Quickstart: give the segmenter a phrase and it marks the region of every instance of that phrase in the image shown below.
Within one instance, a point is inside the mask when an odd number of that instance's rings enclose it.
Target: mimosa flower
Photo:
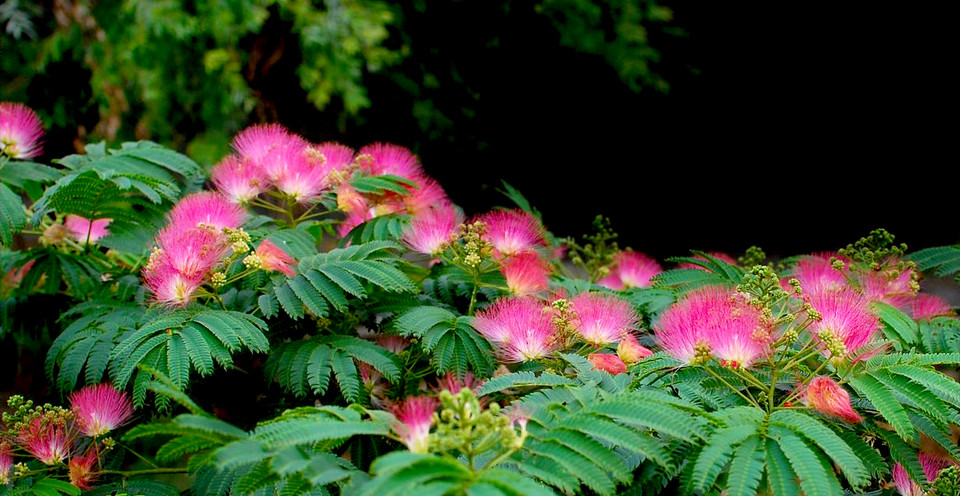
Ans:
[[[8,484],[11,480],[10,474],[13,463],[13,454],[12,449],[7,442],[0,442],[0,485]]]
[[[102,436],[122,425],[130,419],[133,413],[133,406],[126,394],[115,389],[112,384],[105,383],[85,387],[70,396],[71,409],[74,414],[74,419],[78,429],[86,435],[92,437]]]
[[[169,264],[158,264],[144,270],[143,277],[145,286],[153,295],[153,301],[168,306],[183,306],[192,301],[194,293],[198,290],[203,283],[203,277],[186,277]]]
[[[464,215],[458,208],[451,206],[443,206],[427,210],[414,217],[404,230],[402,240],[416,252],[435,256],[442,252],[446,244],[451,241],[458,227],[464,220]]]
[[[409,179],[414,179],[425,175],[417,157],[408,149],[401,146],[385,143],[375,143],[361,148],[358,153],[357,158],[361,171],[370,175],[393,175]]]
[[[628,332],[623,335],[618,345],[617,352],[618,355],[627,365],[635,363],[653,354],[651,350],[639,344],[638,340],[632,332]]]
[[[524,252],[506,258],[501,264],[501,270],[505,277],[509,290],[518,296],[526,296],[538,293],[547,289],[549,285],[548,277],[550,273],[550,269],[546,262],[535,252]]]
[[[862,418],[854,411],[847,391],[829,377],[825,376],[815,376],[807,386],[803,398],[806,405],[823,414],[840,419],[846,422],[853,423],[861,422]]]
[[[293,277],[296,273],[293,267],[297,262],[285,251],[270,241],[265,239],[261,242],[256,251],[256,254],[260,261],[261,267],[263,270],[280,272],[289,277]]]
[[[437,208],[452,208],[452,203],[443,188],[438,182],[431,178],[422,177],[415,180],[416,186],[410,193],[402,198],[403,209],[407,212],[413,215],[418,215],[427,210]]]
[[[648,255],[630,250],[619,252],[615,257],[609,274],[597,283],[610,289],[619,290],[637,287],[650,287],[652,278],[663,271],[658,262]]]
[[[313,146],[314,150],[322,154],[325,158],[325,166],[328,171],[343,171],[352,165],[355,159],[355,153],[353,149],[347,146],[334,142],[325,142]]]
[[[94,466],[97,461],[97,454],[95,450],[91,449],[85,455],[72,457],[69,462],[69,478],[72,485],[82,490],[88,490],[93,488],[92,483],[97,479],[98,475],[94,470]]]
[[[215,192],[199,192],[187,196],[182,199],[174,206],[169,215],[170,219],[167,229],[178,231],[184,231],[194,229],[201,224],[213,228],[218,233],[222,232],[223,228],[236,229],[245,221],[246,211],[238,205],[232,203],[223,196]]]
[[[911,316],[915,319],[930,319],[935,317],[946,316],[955,317],[956,315],[953,310],[947,302],[938,296],[929,294],[920,294],[913,301],[911,307]]]
[[[538,246],[543,245],[543,228],[538,220],[530,214],[518,209],[511,210],[496,210],[480,216],[477,220],[485,223],[487,231],[484,236],[493,246],[497,256],[508,256],[531,250]]]
[[[257,124],[249,127],[237,134],[232,142],[232,146],[242,159],[250,160],[256,167],[262,167],[264,161],[279,148],[284,146],[291,142],[303,142],[300,138],[291,134],[283,125],[275,124]]]
[[[864,293],[870,301],[877,301],[886,303],[901,309],[909,309],[917,293],[918,287],[913,279],[912,271],[906,270],[899,273],[891,273],[887,271],[871,271],[863,273],[858,273],[858,280]]]
[[[438,381],[437,392],[446,390],[455,395],[465,388],[476,392],[484,382],[483,380],[477,380],[473,373],[468,370],[462,379],[455,374],[448,371],[445,376]],[[482,404],[486,398],[480,398]]]
[[[41,140],[44,134],[44,130],[41,121],[35,112],[24,104],[3,101],[0,105],[0,153],[14,159],[26,159],[42,155],[42,147]]]
[[[844,271],[835,269],[829,260],[837,255],[829,253],[804,256],[796,263],[793,269],[793,277],[799,281],[804,292],[809,294],[826,291],[833,292],[840,291],[850,286]]]
[[[212,169],[211,178],[218,191],[225,197],[235,203],[246,203],[255,198],[267,188],[267,180],[258,166],[250,160],[241,158],[236,155],[227,155]]]
[[[303,146],[292,145],[280,148],[277,153],[268,159],[264,169],[268,178],[272,180],[279,191],[287,195],[299,203],[306,203],[318,197],[328,186],[327,178],[329,171],[325,156],[315,148],[308,146],[304,141]]]
[[[407,398],[393,410],[398,422],[394,426],[394,430],[411,452],[423,454],[429,452],[429,434],[434,412],[438,403],[435,398],[423,396]]]
[[[895,486],[902,496],[924,496],[927,494],[919,484],[913,480],[904,468],[900,463],[896,463],[893,468],[892,473],[892,478]],[[934,482],[938,476],[940,471],[949,464],[945,461],[934,457],[922,451],[918,453],[918,458],[927,480],[925,484]]]
[[[571,306],[577,316],[577,330],[584,339],[593,346],[598,347],[619,341],[623,335],[636,328],[637,324],[637,315],[629,303],[617,296],[588,292],[579,294],[571,300]]]
[[[604,353],[593,353],[588,356],[588,359],[595,369],[607,371],[609,373],[615,375],[625,373],[627,372],[626,366],[623,360],[616,354]]]
[[[112,222],[112,219],[99,219],[92,221],[76,215],[67,215],[64,221],[64,225],[68,232],[71,238],[79,242],[84,243],[88,241],[88,235],[90,243],[95,243],[104,237],[110,234],[108,227]]]
[[[554,339],[555,327],[552,322],[552,309],[537,300],[530,298],[503,298],[476,314],[473,326],[486,338],[497,345],[501,360],[508,362],[520,362],[538,359],[550,355],[557,347]]]
[[[41,416],[35,418],[19,432],[16,442],[38,460],[47,465],[54,465],[60,463],[69,456],[72,446],[74,435],[69,432],[65,422],[59,422]]]
[[[850,356],[870,342],[877,333],[879,320],[869,309],[869,299],[851,289],[835,292],[819,292],[810,294],[809,303],[822,317],[807,328],[809,332],[822,341],[833,357],[841,357]]]
[[[358,212],[366,212],[369,207],[368,203],[364,197],[358,192],[348,182],[342,182],[337,189],[337,205],[338,209],[348,214],[354,214]]]

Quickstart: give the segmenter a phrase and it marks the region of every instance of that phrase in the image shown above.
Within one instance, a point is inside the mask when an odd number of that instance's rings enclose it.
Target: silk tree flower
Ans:
[[[442,186],[434,179],[426,177],[421,177],[414,180],[415,186],[409,194],[400,198],[403,210],[412,215],[418,215],[426,210],[439,207],[447,208],[453,205]]]
[[[72,485],[82,490],[88,490],[94,487],[92,483],[96,480],[99,474],[94,470],[94,466],[98,460],[96,450],[90,449],[86,454],[72,457],[69,462],[69,480]]]
[[[528,213],[518,209],[497,210],[486,213],[477,219],[485,224],[487,233],[483,236],[493,245],[496,256],[509,256],[531,250],[544,244],[543,238],[544,232],[539,220]]]
[[[402,241],[415,251],[424,254],[436,256],[442,252],[446,244],[451,241],[459,225],[464,222],[464,215],[458,208],[450,205],[429,209],[415,216],[403,231]]]
[[[826,291],[835,292],[850,287],[845,270],[841,271],[834,268],[830,261],[831,258],[837,258],[835,254],[827,253],[804,256],[796,263],[793,269],[793,277],[799,281],[804,292],[809,294]]]
[[[500,359],[507,363],[528,361],[546,357],[556,349],[555,334],[555,327],[552,321],[552,309],[534,298],[500,298],[491,306],[477,313],[472,324],[485,338],[497,345]]]
[[[707,253],[712,257],[732,265],[736,265],[737,261],[732,257],[726,253],[713,251]],[[689,269],[708,270],[701,266],[691,263],[681,263],[676,267],[679,269]],[[708,261],[707,258],[700,255],[695,255],[691,258],[704,261]]]
[[[26,426],[21,429],[16,439],[17,443],[38,460],[47,465],[54,465],[60,463],[70,455],[75,435],[68,427],[65,421],[59,421],[43,416],[39,416],[30,421]]]
[[[157,238],[158,247],[151,256],[143,271],[144,284],[153,294],[156,302],[169,306],[182,306],[192,301],[193,294],[202,285],[216,265],[227,256],[229,248],[226,242],[226,237],[215,232],[210,228],[196,228],[180,231],[174,224],[161,230]]]
[[[501,262],[501,271],[505,277],[507,285],[511,292],[517,296],[529,296],[548,289],[550,269],[547,263],[535,252],[525,252],[508,257]]]
[[[401,146],[385,143],[376,143],[360,148],[356,159],[362,172],[371,175],[393,175],[409,179],[415,179],[425,175],[418,159],[409,149]]]
[[[909,269],[895,275],[885,271],[873,271],[857,273],[857,277],[863,292],[869,300],[883,302],[904,310],[908,310],[917,294],[918,287],[913,279],[913,273]]]
[[[170,220],[167,228],[176,231],[184,231],[194,229],[201,224],[214,228],[219,234],[224,228],[235,229],[241,226],[246,217],[246,211],[241,207],[231,202],[225,197],[215,192],[199,192],[187,196],[182,199],[174,206],[169,215]]]
[[[111,383],[102,383],[100,384],[87,386],[70,396],[71,409],[74,414],[74,420],[79,430],[89,437],[97,437],[107,433],[122,425],[130,419],[133,413],[133,406],[126,393],[116,390]]]
[[[13,464],[13,452],[11,446],[5,441],[0,443],[0,485],[8,484],[11,480],[10,474]]]
[[[617,348],[617,354],[623,361],[627,365],[635,363],[653,354],[651,350],[639,344],[639,343],[633,332],[626,332],[621,338]]]
[[[916,482],[911,477],[900,463],[896,463],[893,468],[892,473],[892,477],[895,487],[902,496],[923,496],[928,493]],[[949,463],[941,459],[935,457],[922,451],[918,453],[918,458],[927,480],[924,484],[934,482],[937,478],[940,471],[947,467]]]
[[[297,272],[292,268],[297,262],[285,251],[272,242],[265,239],[260,244],[256,250],[256,255],[260,262],[260,266],[263,270],[280,272],[289,277],[295,276]]]
[[[398,422],[394,426],[394,430],[411,452],[424,454],[429,451],[429,433],[433,419],[433,415],[438,403],[435,398],[425,396],[407,397],[400,405],[393,409]]]
[[[804,403],[813,409],[825,415],[837,418],[850,423],[857,423],[863,420],[853,409],[848,392],[828,376],[816,376],[807,384],[803,397]]]
[[[202,285],[205,280],[201,277],[189,277],[185,276],[169,265],[159,265],[144,271],[143,277],[145,285],[153,295],[153,301],[168,307],[176,307],[183,306],[191,302],[195,293]]]
[[[264,162],[279,149],[292,143],[303,143],[302,138],[292,134],[282,125],[275,123],[271,124],[257,124],[249,127],[237,134],[232,142],[232,146],[239,156],[243,159],[251,161],[257,167],[262,167]]]
[[[609,353],[593,353],[587,356],[594,369],[603,370],[614,375],[625,373],[627,372],[626,365],[622,359],[618,355]]]
[[[703,363],[712,354],[725,365],[746,368],[769,351],[769,334],[765,330],[761,312],[738,297],[726,287],[706,287],[687,294],[684,298],[665,311],[653,327],[660,346],[672,356],[689,364]]]
[[[315,199],[327,189],[329,169],[326,157],[316,147],[308,146],[305,142],[303,147],[291,146],[282,148],[276,156],[275,163],[283,165],[273,169],[265,169],[279,191],[287,195],[295,201],[302,204]],[[274,170],[274,174],[272,176],[270,170]]]
[[[578,295],[571,300],[570,304],[577,317],[577,331],[588,343],[596,347],[601,347],[619,341],[623,335],[636,328],[637,324],[637,315],[629,303],[617,296],[598,293],[585,292]]]
[[[648,255],[630,250],[624,250],[615,255],[613,264],[608,275],[599,281],[598,284],[609,289],[620,290],[636,287],[648,287],[652,278],[663,271],[658,262]]]
[[[913,318],[918,320],[944,316],[951,317],[955,317],[956,315],[953,310],[947,302],[938,296],[929,294],[920,294],[911,303],[910,313]]]
[[[42,155],[42,146],[41,141],[44,134],[44,130],[41,121],[35,112],[24,104],[3,101],[0,105],[0,153],[14,159],[27,159]]]
[[[820,319],[809,326],[808,331],[822,342],[832,358],[850,357],[870,342],[877,333],[879,320],[869,309],[869,299],[850,288],[835,292],[817,292],[809,295],[809,304],[820,315]]]
[[[91,221],[85,218],[75,215],[67,215],[64,221],[64,225],[68,232],[70,237],[78,242],[85,243],[89,240],[90,243],[95,243],[104,237],[110,234],[108,227],[112,222],[112,219],[106,218]]]
[[[236,155],[231,154],[223,158],[213,169],[211,173],[211,178],[216,188],[221,194],[232,202],[244,204],[249,202],[262,193],[267,186],[267,180],[259,166],[249,159],[243,159]]]
[[[467,371],[462,378],[452,372],[448,371],[445,376],[439,379],[437,387],[434,389],[438,392],[445,390],[455,395],[465,388],[476,392],[485,381],[477,379],[472,372]],[[486,398],[479,398],[479,402],[483,403]]]

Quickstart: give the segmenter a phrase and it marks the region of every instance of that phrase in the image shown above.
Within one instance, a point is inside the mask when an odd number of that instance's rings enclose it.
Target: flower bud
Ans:
[[[594,368],[598,370],[603,370],[615,375],[617,374],[626,373],[626,366],[623,360],[615,354],[601,353],[593,353],[588,356],[589,361],[593,364]]]
[[[617,349],[617,353],[620,359],[626,364],[633,364],[651,355],[653,352],[647,348],[640,345],[633,333],[628,333],[623,336],[618,345]]]
[[[827,376],[817,376],[811,380],[804,395],[804,402],[813,409],[823,414],[837,418],[850,423],[860,422],[862,418],[853,410],[848,393],[838,384]]]

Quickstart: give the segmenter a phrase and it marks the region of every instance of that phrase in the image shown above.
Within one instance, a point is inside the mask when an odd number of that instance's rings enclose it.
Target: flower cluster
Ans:
[[[0,154],[15,159],[26,159],[36,157],[42,154],[42,139],[44,132],[41,120],[33,110],[20,103],[0,102]]]
[[[532,297],[510,297],[499,299],[489,307],[477,313],[473,325],[486,339],[497,346],[501,360],[508,363],[521,362],[539,359],[550,355],[558,348],[555,336],[556,328],[552,320],[553,311],[551,307]]]
[[[608,270],[608,274],[599,281],[599,285],[615,290],[619,290],[637,287],[650,287],[652,278],[663,271],[659,263],[648,255],[630,250],[624,250],[614,255],[612,265]]]

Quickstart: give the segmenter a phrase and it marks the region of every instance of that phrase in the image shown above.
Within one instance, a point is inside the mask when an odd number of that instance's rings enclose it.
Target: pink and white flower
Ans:
[[[393,175],[409,179],[415,179],[423,176],[424,172],[417,157],[408,149],[401,146],[385,143],[375,143],[361,148],[358,153],[357,158],[361,171],[370,175]]]
[[[394,425],[394,430],[411,452],[418,453],[427,453],[429,449],[429,434],[433,419],[434,412],[438,404],[435,398],[425,396],[407,397],[400,405],[394,407],[394,414],[399,422]]]
[[[88,490],[94,487],[92,483],[96,480],[99,474],[93,469],[98,460],[96,450],[90,449],[86,454],[72,457],[69,462],[69,478],[72,485],[82,490]]]
[[[69,430],[65,422],[53,420],[41,416],[35,418],[22,428],[17,437],[17,443],[38,460],[47,465],[54,465],[60,463],[70,455],[75,435]]]
[[[249,159],[243,159],[236,155],[227,155],[212,169],[211,178],[218,191],[232,202],[241,204],[249,202],[265,191],[268,183],[259,166]]]
[[[65,216],[64,225],[72,239],[81,243],[87,243],[85,242],[95,243],[104,237],[110,234],[108,227],[112,222],[112,219],[106,218],[91,221],[85,218],[73,214]]]
[[[458,227],[464,220],[464,215],[458,208],[451,206],[445,206],[427,210],[414,217],[404,231],[402,240],[414,250],[420,253],[436,256],[440,254],[456,233]]]
[[[829,259],[837,257],[837,255],[830,253],[803,256],[795,265],[793,271],[793,277],[799,281],[804,292],[809,294],[821,292],[837,292],[849,287],[846,272],[834,268]]]
[[[105,383],[90,385],[74,393],[70,397],[71,408],[77,428],[86,435],[92,437],[102,436],[122,425],[132,417],[133,411],[133,406],[126,394],[115,389],[112,384]]]
[[[803,402],[814,410],[826,415],[837,418],[850,423],[858,423],[863,419],[853,409],[848,392],[828,376],[815,376],[809,383],[804,391]]]
[[[283,125],[275,124],[258,124],[248,127],[236,135],[231,145],[242,159],[249,160],[258,168],[263,167],[264,162],[279,149],[292,143],[303,142],[301,138],[290,133]]]
[[[896,463],[893,468],[892,473],[892,478],[895,486],[902,496],[923,496],[928,493],[915,481],[910,476],[900,463]],[[934,482],[938,476],[940,471],[949,466],[948,462],[922,451],[918,453],[918,458],[927,480],[923,484],[928,484]]]
[[[927,294],[920,294],[913,301],[911,305],[911,316],[915,319],[919,320],[945,316],[950,317],[955,317],[956,315],[950,305],[943,299],[935,295]]]
[[[13,466],[13,452],[11,446],[5,441],[0,443],[0,485],[8,484],[11,480],[10,473]]]
[[[256,250],[256,254],[261,262],[261,267],[263,270],[280,272],[289,277],[293,277],[296,273],[293,267],[297,262],[285,251],[272,242],[265,239],[260,244]]]
[[[484,237],[493,245],[496,256],[508,256],[531,250],[544,244],[543,238],[544,232],[539,220],[528,213],[518,209],[510,210],[495,210],[481,216],[477,219],[486,225],[486,233]]]
[[[614,258],[614,262],[608,275],[599,281],[598,284],[609,289],[620,290],[636,287],[650,287],[652,278],[663,271],[658,262],[648,255],[630,250],[619,252]]]
[[[517,296],[523,296],[534,295],[549,288],[549,282],[550,268],[537,252],[529,251],[510,256],[501,262],[501,271],[505,277],[507,285],[511,292]]]
[[[552,309],[539,301],[529,298],[501,298],[489,307],[477,313],[473,325],[485,338],[497,345],[501,360],[508,362],[521,362],[539,359],[548,356],[556,350],[555,327],[552,321]]]
[[[808,331],[818,339],[830,341],[836,341],[843,346],[834,345],[836,353],[830,352],[834,357],[851,356],[866,345],[870,343],[876,334],[878,329],[879,319],[870,311],[868,299],[859,293],[851,289],[845,289],[841,291],[828,292],[817,292],[809,295],[809,303],[821,316],[820,320],[813,323],[808,327]]]
[[[616,296],[592,292],[586,292],[578,295],[571,300],[570,304],[577,317],[577,329],[581,336],[590,344],[596,347],[601,347],[618,341],[637,326],[637,316],[631,305],[626,301]]]
[[[246,211],[241,207],[231,202],[223,196],[215,192],[199,192],[187,196],[182,199],[174,206],[169,215],[170,220],[166,229],[180,232],[193,229],[201,225],[214,228],[219,234],[224,228],[236,229],[243,223],[246,217]]]
[[[41,140],[44,134],[42,122],[34,111],[22,103],[2,102],[0,106],[0,153],[14,159],[27,159],[42,155],[42,147]]]

